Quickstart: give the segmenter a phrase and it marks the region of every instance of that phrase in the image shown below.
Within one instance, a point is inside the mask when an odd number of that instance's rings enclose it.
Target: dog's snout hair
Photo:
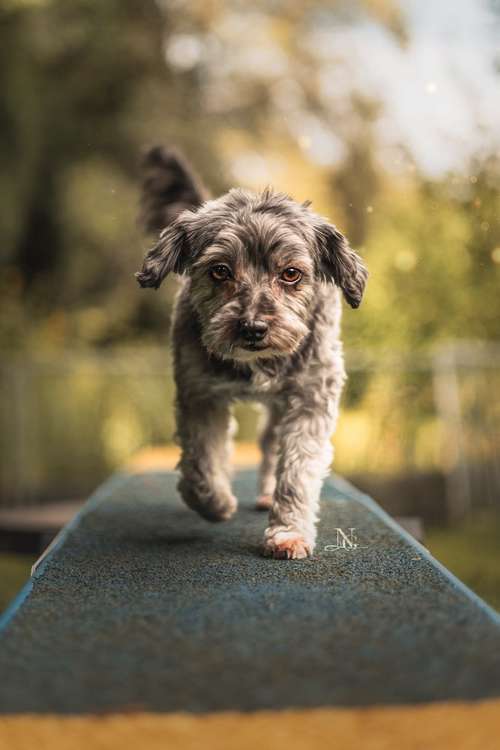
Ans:
[[[331,457],[330,436],[335,423],[344,374],[340,337],[340,291],[351,308],[360,306],[367,278],[366,266],[334,224],[313,211],[309,203],[300,203],[270,188],[256,194],[238,187],[213,200],[185,161],[174,151],[156,148],[146,154],[142,201],[142,220],[146,229],[160,232],[136,276],[141,286],[158,288],[169,272],[183,276],[173,320],[178,432],[182,449],[180,490],[188,505],[212,520],[227,518],[236,506],[223,467],[227,465],[228,406],[234,399],[249,398],[261,401],[269,407],[269,422],[263,437],[265,452],[261,476],[261,497],[274,498],[264,547],[270,555],[300,557],[313,551],[319,490]],[[205,425],[198,422],[203,412]]]

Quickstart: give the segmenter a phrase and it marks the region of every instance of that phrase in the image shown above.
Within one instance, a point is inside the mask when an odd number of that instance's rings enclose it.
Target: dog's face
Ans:
[[[330,281],[341,287],[348,302],[355,308],[360,304],[367,275],[360,258],[350,249],[346,240],[333,226],[312,212],[306,204],[298,204],[287,196],[266,191],[259,196],[240,190],[233,190],[221,198],[206,203],[196,210],[184,211],[160,236],[159,243],[147,254],[142,270],[137,275],[140,285],[158,287],[165,276],[172,271],[190,275],[190,297],[201,324],[202,340],[208,351],[216,356],[242,361],[288,355],[294,352],[308,332],[319,284]]]
[[[286,355],[294,351],[308,331],[307,323],[314,297],[315,279],[314,264],[303,238],[283,221],[277,221],[265,216],[250,215],[242,222],[230,222],[200,254],[191,267],[191,300],[200,317],[202,328],[202,341],[209,351],[220,356],[243,360]]]

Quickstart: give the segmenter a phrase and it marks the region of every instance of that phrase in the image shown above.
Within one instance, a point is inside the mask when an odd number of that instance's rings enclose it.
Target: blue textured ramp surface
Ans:
[[[236,516],[226,524],[210,525],[184,506],[177,497],[173,472],[115,477],[94,496],[42,564],[3,622],[0,634],[0,712],[82,713],[141,708],[156,711],[207,711],[297,707],[409,703],[447,699],[471,699],[500,695],[500,620],[497,614],[455,579],[383,513],[375,503],[338,478],[325,484],[318,546],[315,558],[303,561],[279,561],[261,558],[257,551],[267,518],[253,509],[256,477],[251,471],[238,473],[234,485],[241,506]],[[356,530],[358,549],[330,549],[337,544],[337,528]]]

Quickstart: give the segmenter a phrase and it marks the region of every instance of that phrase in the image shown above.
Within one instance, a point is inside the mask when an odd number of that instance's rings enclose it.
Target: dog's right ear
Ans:
[[[170,273],[184,274],[191,257],[190,246],[188,237],[187,216],[191,211],[187,210],[181,213],[173,223],[162,231],[156,244],[149,250],[144,259],[142,267],[135,275],[141,287],[152,287],[156,289],[160,286],[164,278]]]

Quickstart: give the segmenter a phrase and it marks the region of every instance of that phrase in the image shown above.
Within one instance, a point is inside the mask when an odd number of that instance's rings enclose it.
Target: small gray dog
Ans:
[[[177,433],[181,448],[179,491],[187,505],[212,522],[230,519],[238,504],[230,488],[230,404],[236,400],[247,399],[263,402],[268,411],[267,424],[261,437],[262,459],[258,507],[270,510],[263,548],[264,555],[295,560],[313,554],[320,490],[333,456],[331,441],[345,375],[340,337],[341,302],[339,288],[351,307],[359,307],[367,278],[366,268],[337,228],[309,208],[309,202],[301,204],[268,188],[258,195],[238,188],[210,201],[204,188],[178,153],[157,147],[146,154],[142,220],[148,231],[161,231],[156,245],[148,252],[137,278],[141,286],[157,288],[171,271],[184,277],[175,305],[173,340],[175,364]]]

